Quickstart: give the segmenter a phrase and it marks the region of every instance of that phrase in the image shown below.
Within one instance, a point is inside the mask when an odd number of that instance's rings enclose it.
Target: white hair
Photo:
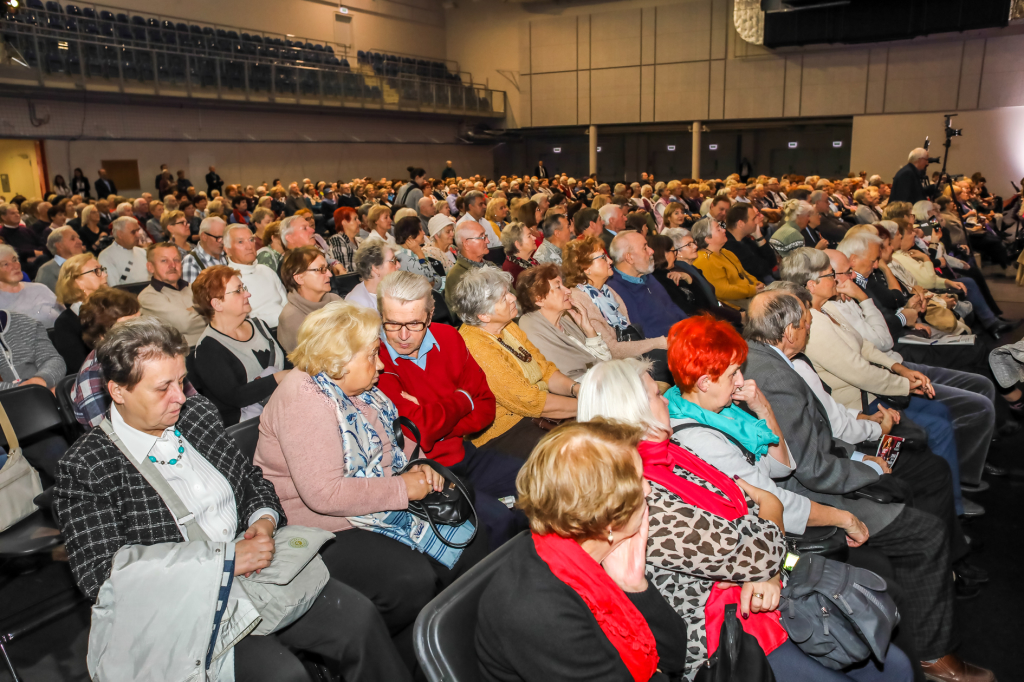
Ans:
[[[226,226],[227,224],[224,219],[216,216],[206,217],[201,223],[199,230],[199,235],[209,233],[214,227],[218,223]]]
[[[131,224],[139,225],[136,218],[132,216],[121,216],[114,220],[111,225],[112,233],[121,231]]]
[[[868,232],[861,232],[855,234],[846,236],[837,246],[837,250],[849,258],[854,255],[861,257],[865,256],[872,244],[881,246],[882,242],[881,238]]]
[[[122,203],[117,205],[115,211],[115,215],[120,217],[131,216],[133,213],[133,208],[131,203],[127,202]]]
[[[688,236],[692,236],[690,230],[683,228],[670,228],[663,230],[662,235],[672,239],[674,248],[679,248],[684,237]]]
[[[56,245],[60,242],[70,233],[75,232],[74,228],[66,225],[52,230],[46,240],[46,248],[51,254],[56,255]]]
[[[230,235],[232,231],[236,230],[245,229],[252,234],[252,232],[247,224],[241,223],[233,223],[226,226],[223,235],[224,241],[227,242],[231,239]]]
[[[134,208],[138,208],[142,206],[143,205],[148,205],[148,202],[143,198],[138,198],[132,203],[133,207]]]
[[[928,158],[929,154],[928,150],[921,148],[916,148],[910,152],[908,159],[908,163],[912,164],[922,159]]]
[[[617,204],[609,203],[604,205],[599,209],[599,213],[604,224],[607,225],[614,214],[621,212],[621,207]]]
[[[485,324],[478,316],[493,314],[496,305],[512,288],[512,275],[495,267],[475,268],[466,273],[456,286],[453,292],[452,303],[458,316],[466,324],[479,327]]]
[[[929,218],[929,213],[934,207],[930,201],[926,200],[916,202],[913,206],[913,213],[916,219],[921,222],[926,222]]]
[[[630,235],[634,235],[641,236],[636,232],[624,231],[616,235],[610,242],[608,250],[613,262],[617,264],[623,261],[625,255],[632,252],[632,247],[629,242]]]
[[[633,358],[627,358],[598,363],[585,374],[580,381],[577,406],[577,420],[582,422],[601,417],[627,423],[650,432],[664,430],[666,426],[658,422],[653,415],[642,377],[649,373],[652,365],[650,361]]]
[[[298,220],[306,220],[305,216],[293,215],[282,220],[279,229],[279,236],[283,246],[287,247],[287,237],[296,229]]]
[[[403,207],[396,212],[394,218],[394,224],[406,217],[418,217],[418,213],[415,209],[407,207]]]
[[[378,285],[376,295],[378,310],[383,318],[384,313],[383,308],[384,299],[388,298],[403,303],[418,301],[423,301],[429,319],[434,307],[431,282],[422,275],[402,270],[398,270],[384,277]]]

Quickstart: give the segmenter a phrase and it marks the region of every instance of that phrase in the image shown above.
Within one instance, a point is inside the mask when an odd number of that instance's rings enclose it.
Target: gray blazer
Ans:
[[[852,446],[833,438],[826,411],[800,376],[775,349],[763,344],[751,342],[743,372],[745,378],[753,379],[769,401],[797,466],[792,477],[779,483],[780,487],[794,491],[820,503],[850,511],[864,523],[872,534],[887,526],[903,510],[903,504],[880,504],[863,499],[853,500],[843,497],[844,493],[852,492],[878,480],[879,475],[866,464],[850,460],[846,454],[852,450]]]
[[[48,287],[51,291],[55,292],[55,289],[58,278],[60,267],[53,258],[40,267],[37,272],[34,282],[43,284]]]

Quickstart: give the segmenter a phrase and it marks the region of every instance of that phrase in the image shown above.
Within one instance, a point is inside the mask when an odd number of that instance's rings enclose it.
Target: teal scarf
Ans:
[[[688,418],[729,434],[735,438],[755,456],[755,462],[765,455],[769,447],[778,443],[779,439],[763,420],[757,419],[735,405],[731,404],[718,413],[711,412],[684,398],[678,387],[673,387],[664,394],[669,401],[669,411],[670,419],[676,420]]]

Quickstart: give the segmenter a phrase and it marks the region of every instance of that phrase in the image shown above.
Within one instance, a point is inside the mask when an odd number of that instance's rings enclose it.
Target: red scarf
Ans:
[[[605,635],[615,648],[636,682],[647,682],[656,673],[659,660],[655,639],[643,616],[601,566],[590,557],[576,541],[550,533],[545,535],[531,534],[537,553],[556,577],[576,592],[588,606]]]
[[[745,495],[735,481],[718,469],[684,449],[667,440],[662,442],[642,441],[638,447],[644,466],[644,477],[664,487],[688,504],[731,521],[748,514]],[[741,588],[737,586],[721,590],[717,585],[712,588],[705,606],[705,622],[707,653],[709,657],[717,650],[724,617],[724,607],[729,604],[739,604]],[[788,636],[779,623],[780,617],[779,611],[751,613],[749,619],[743,620],[738,608],[737,615],[745,632],[755,637],[766,655],[785,642]],[[726,498],[673,473],[675,465],[703,479],[724,493]]]

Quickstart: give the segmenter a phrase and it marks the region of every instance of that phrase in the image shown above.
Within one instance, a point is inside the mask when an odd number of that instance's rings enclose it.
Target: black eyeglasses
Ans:
[[[76,278],[91,274],[103,274],[107,272],[107,268],[103,266],[99,266],[99,267],[86,271],[80,273]]]
[[[390,322],[383,322],[383,328],[389,332],[399,332],[403,327],[407,329],[411,332],[419,332],[425,330],[427,323],[424,321],[415,321],[413,322],[404,323]]]
[[[824,278],[836,278],[837,273],[833,272],[826,274],[819,275],[819,279]]]

